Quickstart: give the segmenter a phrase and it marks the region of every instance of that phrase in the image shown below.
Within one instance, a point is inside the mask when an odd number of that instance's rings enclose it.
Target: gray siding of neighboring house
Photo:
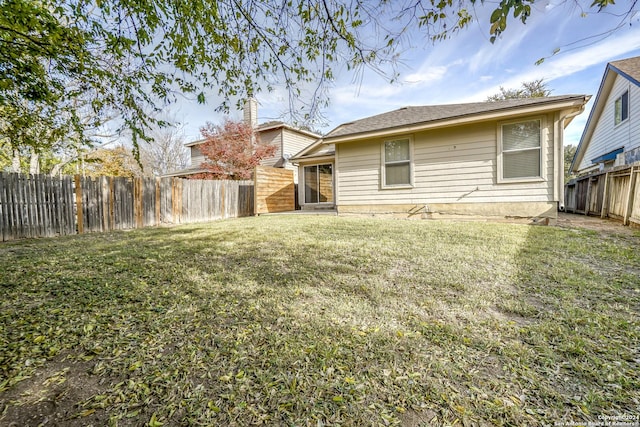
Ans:
[[[191,159],[191,167],[200,167],[201,164],[205,161],[205,157],[200,150],[198,146],[192,146],[190,147]]]
[[[591,160],[624,146],[625,153],[640,148],[640,88],[624,77],[617,75],[608,99],[598,101],[605,102],[603,110],[599,117],[586,150],[577,169],[581,171],[594,166]],[[616,126],[614,120],[615,100],[628,90],[629,92],[629,118]]]
[[[265,166],[269,166],[273,167],[281,158],[282,154],[282,128],[272,129],[273,130],[261,131],[259,132],[259,136],[261,143],[270,144],[276,146],[276,150],[273,156],[266,158],[261,161],[261,165]]]

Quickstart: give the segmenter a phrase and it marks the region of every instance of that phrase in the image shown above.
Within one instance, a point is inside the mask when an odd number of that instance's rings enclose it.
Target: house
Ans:
[[[249,99],[245,104],[243,114],[243,120],[254,127],[256,133],[262,142],[275,145],[277,149],[274,155],[261,161],[261,165],[289,169],[294,172],[294,181],[297,182],[297,176],[298,168],[292,164],[289,160],[293,155],[320,138],[319,135],[307,130],[297,128],[280,121],[274,121],[258,124],[258,107],[256,99]],[[191,159],[189,168],[164,175],[174,177],[182,177],[207,172],[201,166],[205,159],[199,148],[206,140],[202,139],[185,144],[190,150]]]
[[[640,56],[612,62],[607,64],[595,101],[571,165],[571,172],[575,174],[584,174],[640,161],[640,102]]]
[[[563,208],[563,131],[572,119],[583,111],[589,96],[581,95],[561,96],[463,104],[407,107],[343,124],[295,155],[291,160],[299,166],[299,202],[303,209],[335,208],[339,214],[365,214],[409,217],[482,216],[557,219],[557,210]]]

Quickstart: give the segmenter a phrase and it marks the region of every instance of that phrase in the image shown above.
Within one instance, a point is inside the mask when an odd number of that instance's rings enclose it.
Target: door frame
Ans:
[[[307,205],[312,206],[322,206],[329,207],[335,206],[335,161],[322,161],[322,162],[302,164],[300,166],[300,171],[301,179],[299,179],[300,190],[299,193],[300,205],[303,206]],[[306,181],[306,173],[305,168],[310,167],[316,166],[316,167],[324,165],[331,165],[331,170],[332,202],[307,202],[306,199],[305,183]],[[319,174],[317,174],[317,179],[319,179]]]

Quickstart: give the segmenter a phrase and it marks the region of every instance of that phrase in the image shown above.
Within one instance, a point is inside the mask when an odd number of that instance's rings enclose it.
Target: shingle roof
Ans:
[[[255,129],[260,130],[264,128],[270,128],[282,126],[286,126],[287,124],[281,121],[269,121],[258,125]]]
[[[308,135],[317,138],[321,136],[310,130],[303,129],[293,126],[281,121],[270,121],[261,124],[256,127],[256,131],[259,132],[272,129],[279,128],[283,128],[288,129],[292,131]]]
[[[636,57],[630,58],[617,61],[612,61],[610,64],[618,70],[622,72],[636,81],[636,83],[640,82],[640,56]]]
[[[558,96],[487,102],[422,106],[410,106],[343,124],[326,134],[325,139],[336,137],[363,133],[386,129],[400,128],[409,125],[424,124],[441,120],[448,120],[456,118],[504,110],[509,110],[520,107],[536,105],[542,105],[577,98],[583,98],[585,95],[564,95]]]

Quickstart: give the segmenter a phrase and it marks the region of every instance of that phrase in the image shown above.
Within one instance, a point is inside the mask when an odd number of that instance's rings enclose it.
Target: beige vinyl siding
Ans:
[[[291,157],[310,145],[317,140],[317,138],[311,137],[292,130],[285,128],[283,130],[283,154]]]
[[[382,140],[337,144],[337,153],[338,205],[459,203],[512,202],[553,202],[553,116],[549,115],[543,120],[542,171],[545,181],[497,184],[497,141],[498,121],[423,132],[414,134],[413,164],[414,168],[414,187],[409,189],[380,189],[381,148]]]
[[[283,127],[282,134],[282,138],[283,155],[289,155],[290,157],[296,154],[317,140],[317,139],[294,131]],[[294,182],[298,184],[298,167],[290,162],[286,163],[285,168],[294,171]]]
[[[586,169],[594,165],[591,160],[624,146],[625,152],[640,147],[640,88],[624,77],[617,75],[608,98],[598,102],[605,102],[602,113],[599,117],[586,150],[579,166],[578,170]],[[616,126],[614,120],[615,101],[627,90],[629,91],[629,118]]]
[[[282,128],[275,129],[259,132],[259,136],[261,143],[271,144],[276,146],[276,150],[273,156],[266,158],[261,161],[261,166],[269,166],[273,167],[275,163],[279,161],[282,156]]]

